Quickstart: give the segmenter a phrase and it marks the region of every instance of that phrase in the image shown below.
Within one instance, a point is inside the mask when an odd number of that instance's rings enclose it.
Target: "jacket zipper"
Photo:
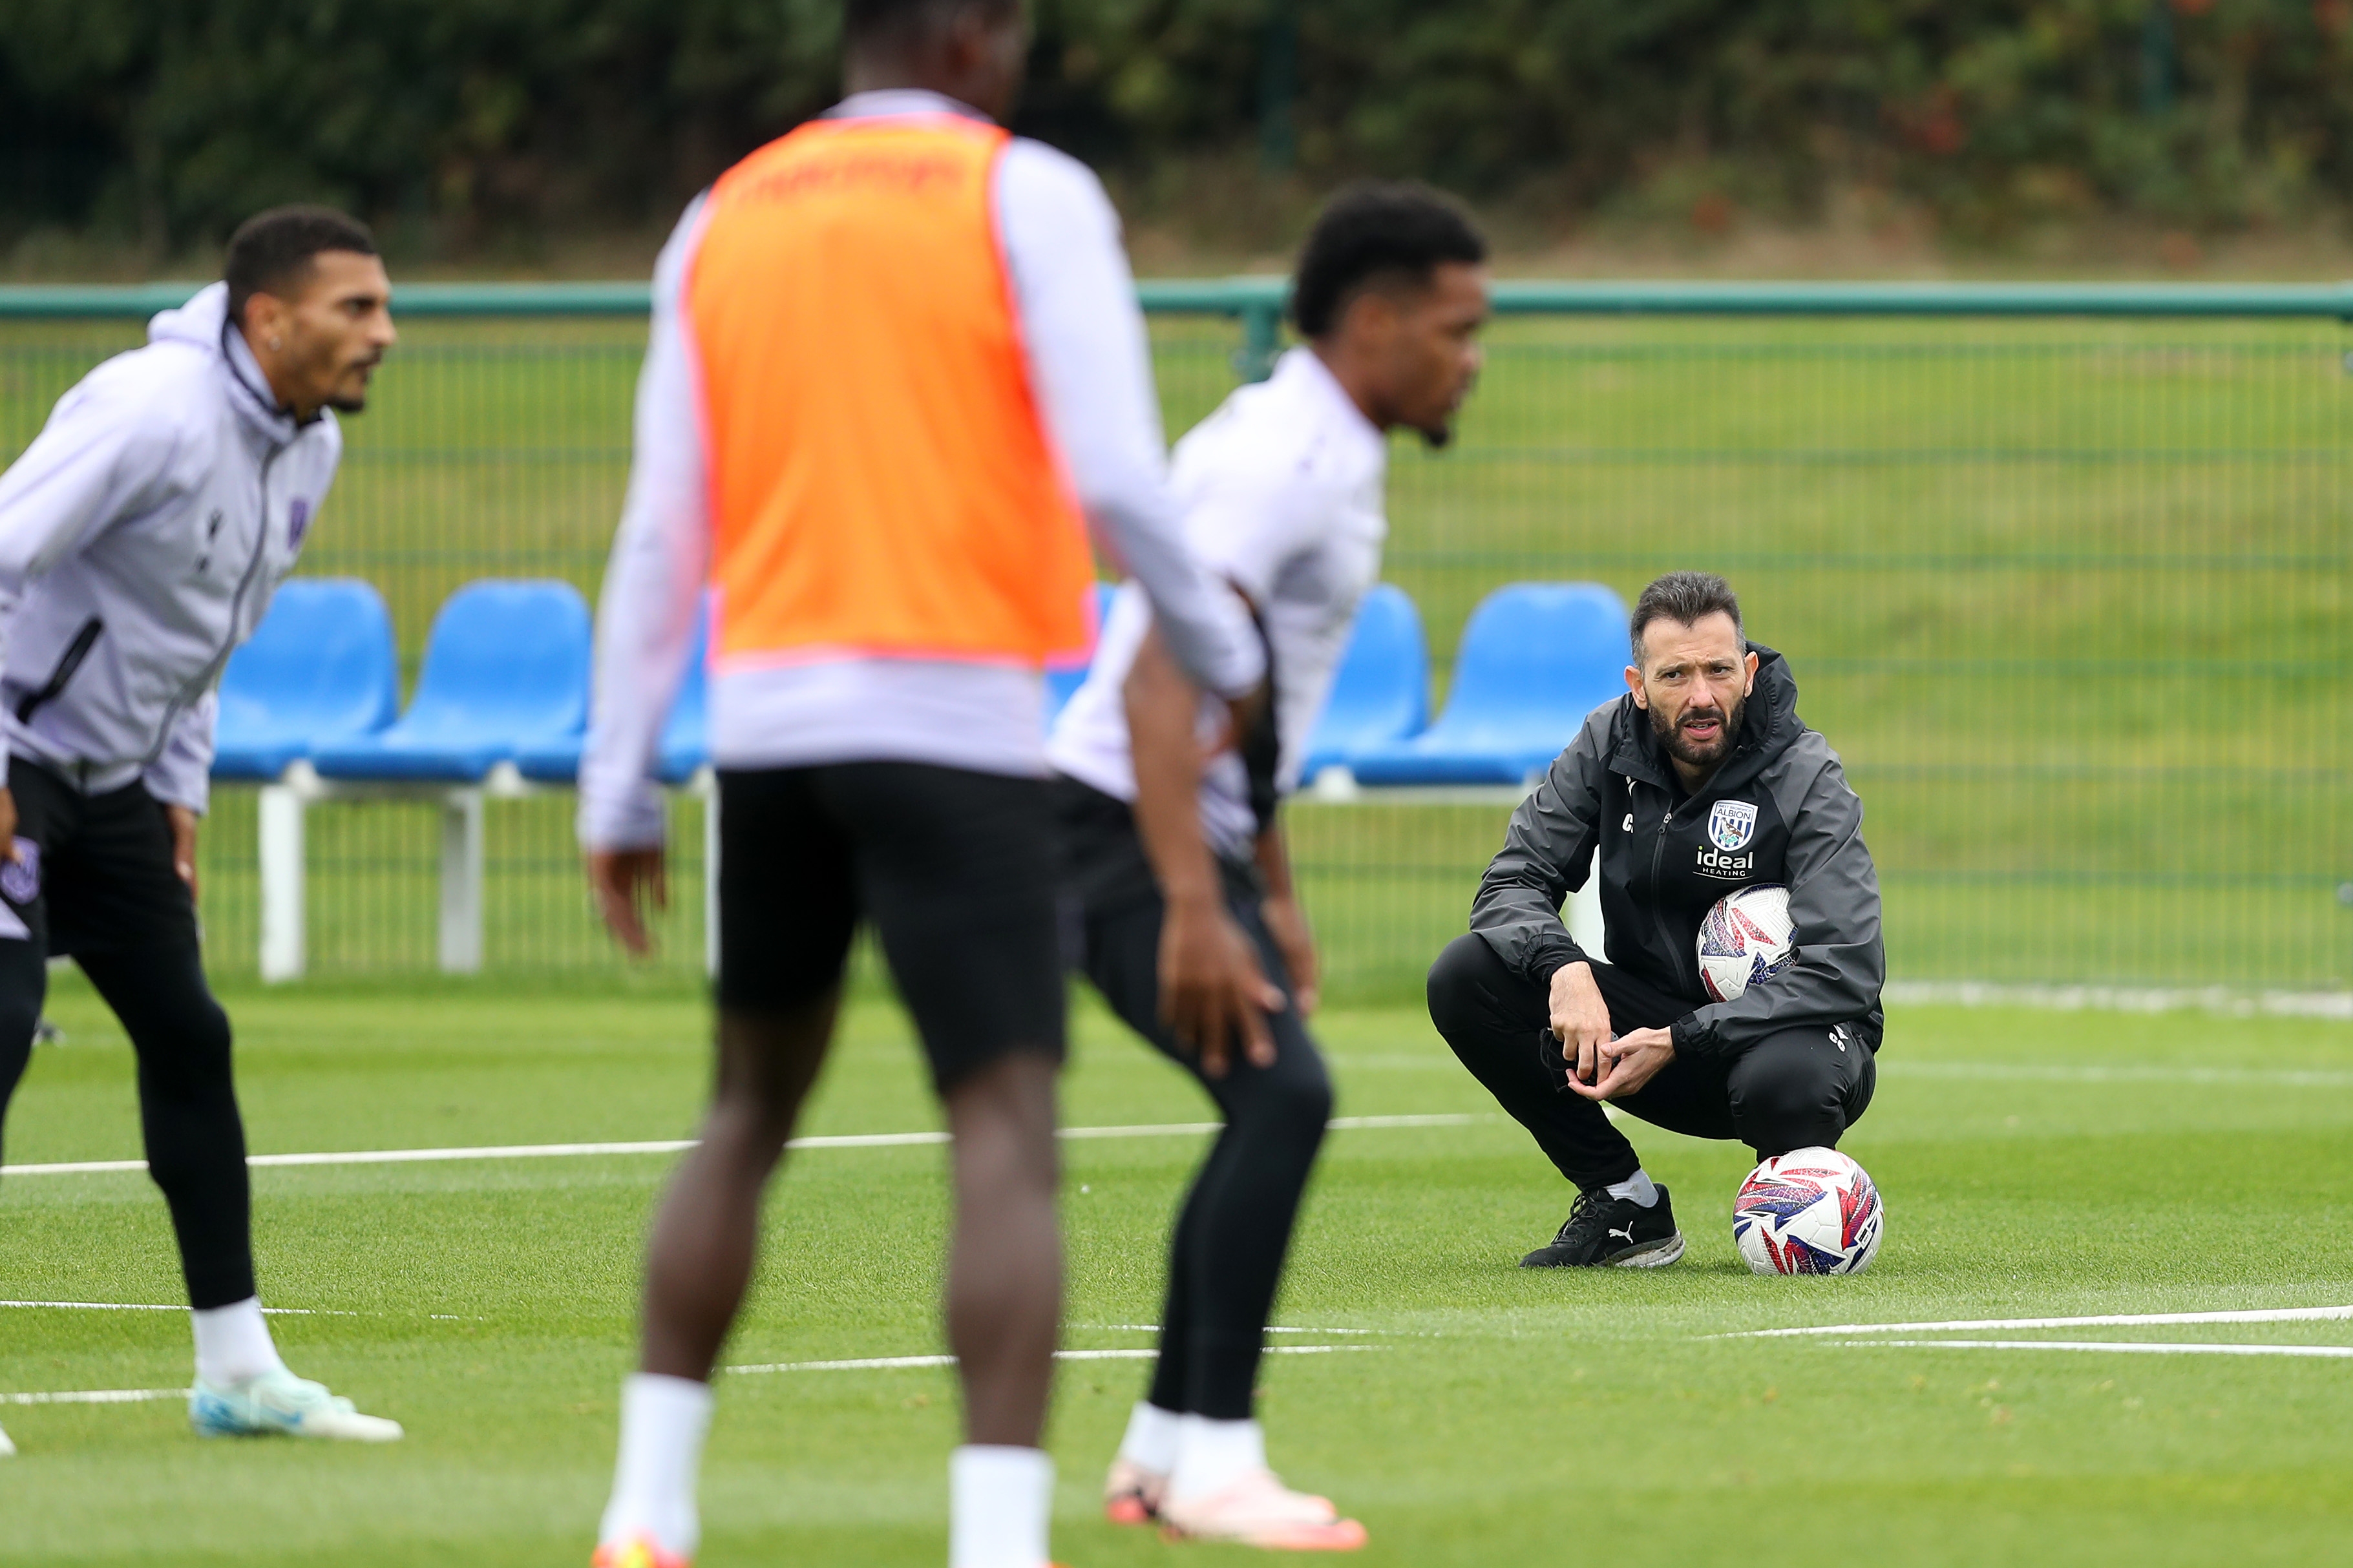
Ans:
[[[1663,856],[1675,813],[1671,806],[1664,814],[1659,831],[1655,837],[1651,868],[1651,899],[1654,932],[1662,949],[1669,953],[1679,985],[1687,979],[1684,945],[1674,942],[1664,922],[1661,888],[1663,867]],[[1691,976],[1691,984],[1696,985],[1696,976]]]
[[[256,547],[232,597],[226,640],[198,676],[182,688],[165,710],[153,743],[142,764],[142,771],[154,763],[168,745],[173,726],[180,713],[204,691],[219,674],[237,644],[237,627],[242,603],[265,559],[270,532],[270,519],[268,501],[269,473],[286,447],[272,450],[262,461],[259,477],[260,500]]]
[[[47,681],[39,688],[21,699],[15,711],[15,717],[20,724],[27,724],[39,710],[60,695],[78,670],[103,629],[103,617],[93,616],[85,622],[65,648]]]

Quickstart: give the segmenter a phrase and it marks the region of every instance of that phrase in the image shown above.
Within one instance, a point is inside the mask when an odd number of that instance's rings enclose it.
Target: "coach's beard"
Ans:
[[[1652,731],[1672,757],[1690,766],[1706,766],[1721,762],[1728,754],[1744,716],[1746,698],[1736,699],[1726,709],[1706,710],[1719,717],[1719,732],[1713,743],[1697,742],[1687,734],[1684,727],[1693,716],[1688,712],[1671,725],[1655,706],[1649,710]]]

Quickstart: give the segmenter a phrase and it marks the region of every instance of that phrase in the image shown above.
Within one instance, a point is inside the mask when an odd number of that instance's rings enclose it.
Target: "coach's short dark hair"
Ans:
[[[1630,643],[1634,664],[1641,665],[1643,631],[1650,622],[1663,619],[1689,626],[1715,613],[1729,616],[1737,632],[1743,626],[1737,598],[1725,578],[1714,574],[1680,570],[1657,578],[1643,589],[1633,608],[1630,624]]]
[[[1301,254],[1291,302],[1291,316],[1303,336],[1323,337],[1335,326],[1354,296],[1366,288],[1394,279],[1425,285],[1441,263],[1478,264],[1489,254],[1484,237],[1458,205],[1436,191],[1416,183],[1366,182],[1350,184],[1335,195],[1320,215]]]
[[[308,281],[318,254],[337,250],[375,257],[378,250],[369,228],[343,213],[319,205],[288,205],[263,211],[241,224],[229,241],[224,271],[229,292],[228,308],[231,319],[242,325],[247,303],[255,293],[268,293],[284,298]]]
[[[999,14],[1018,9],[1021,0],[844,0],[843,41],[850,47],[914,41],[968,7],[979,7]]]

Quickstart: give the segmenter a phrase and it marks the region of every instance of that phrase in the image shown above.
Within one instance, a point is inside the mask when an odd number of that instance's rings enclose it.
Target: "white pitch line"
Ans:
[[[36,1405],[67,1404],[121,1404],[187,1397],[187,1389],[142,1389],[0,1394],[0,1403],[20,1405]]]
[[[191,1309],[185,1305],[111,1303],[27,1300],[0,1300],[0,1309],[69,1310],[83,1310],[186,1312]],[[274,1308],[262,1308],[264,1315],[318,1315],[361,1316],[356,1312],[341,1310]]]
[[[2353,1346],[2254,1344],[2197,1342],[2005,1341],[1985,1340],[1861,1340],[1842,1342],[1850,1348],[1958,1348],[1986,1350],[2099,1352],[2151,1354],[2192,1354],[2343,1359],[2353,1358]]]
[[[766,1373],[818,1371],[885,1370],[953,1366],[956,1358],[944,1354],[923,1355],[727,1366],[722,1370],[733,1373]],[[1109,1349],[1064,1350],[1054,1352],[1057,1361],[1149,1360],[1158,1355],[1155,1348],[1116,1348]],[[1268,1346],[1263,1353],[1293,1355],[1379,1351],[1387,1347],[1355,1345]]]
[[[1711,1339],[1732,1339],[1909,1332],[1931,1332],[2081,1327],[2304,1321],[2353,1319],[2353,1305],[2326,1307],[2004,1319],[1989,1319],[1892,1323],[1862,1323],[1772,1329],[1705,1336]]]
[[[643,1142],[588,1142],[248,1155],[248,1167],[330,1166],[677,1153],[695,1147],[692,1139]],[[800,1150],[935,1145],[950,1142],[944,1130],[904,1132],[815,1136],[792,1139],[786,1147]],[[1069,1140],[1119,1139],[1196,1135],[1219,1131],[1222,1124],[1202,1122],[1060,1129],[1057,1136]],[[1384,1130],[1470,1125],[1482,1119],[1471,1113],[1341,1117],[1326,1124],[1333,1131]],[[114,1160],[0,1166],[0,1177],[142,1173],[148,1168],[144,1160]]]

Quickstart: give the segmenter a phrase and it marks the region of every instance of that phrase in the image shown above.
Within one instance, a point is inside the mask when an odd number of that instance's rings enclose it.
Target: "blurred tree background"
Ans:
[[[2185,230],[2224,231],[2314,220],[2353,205],[2353,0],[1032,0],[1038,42],[1022,127],[1091,159],[1143,208],[1229,201],[1237,176],[1257,188],[1310,190],[1356,173],[1414,174],[1548,222],[1655,211],[1705,228],[1736,210],[1804,225],[1841,192],[1870,192],[1928,215],[1946,233],[1989,240],[2053,217],[2111,215]],[[688,195],[734,157],[833,97],[839,0],[0,0],[0,248],[37,232],[71,233],[164,257],[215,243],[243,213],[293,197],[339,202],[371,217],[403,251],[459,258],[528,237],[662,227]]]

